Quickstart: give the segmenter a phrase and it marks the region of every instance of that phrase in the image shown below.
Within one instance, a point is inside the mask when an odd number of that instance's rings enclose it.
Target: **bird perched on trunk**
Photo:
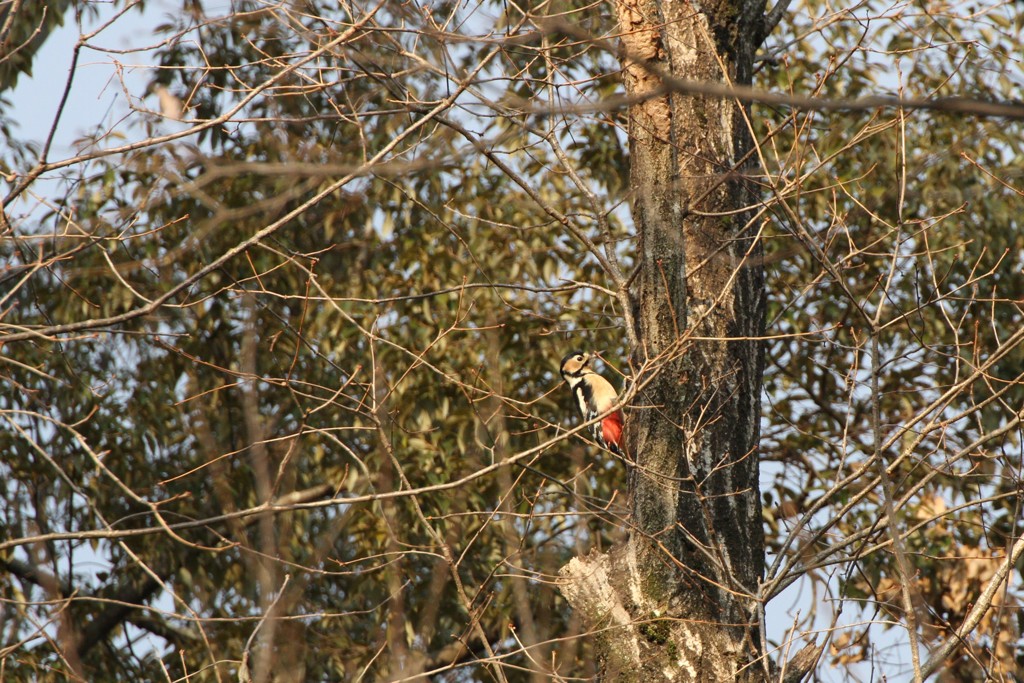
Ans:
[[[560,373],[569,385],[576,399],[580,411],[585,421],[589,421],[607,412],[617,405],[617,393],[610,382],[593,370],[589,364],[595,355],[579,351],[572,351],[561,360]],[[617,409],[605,415],[591,426],[594,439],[603,447],[619,455],[624,455],[623,432],[623,412]]]

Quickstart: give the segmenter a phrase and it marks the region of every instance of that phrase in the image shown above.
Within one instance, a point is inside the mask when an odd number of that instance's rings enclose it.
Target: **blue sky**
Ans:
[[[123,72],[133,91],[142,92],[146,79],[145,72],[136,65],[143,63],[141,54],[108,55],[86,47],[82,49],[65,110],[55,137],[51,157],[64,157],[72,152],[71,142],[102,122],[112,123],[115,117],[127,113],[113,57],[119,57],[125,66]],[[35,57],[32,77],[21,75],[16,88],[8,96],[13,105],[13,117],[18,124],[16,130],[19,137],[42,142],[51,128],[68,76],[76,43],[83,32],[91,31],[114,15],[111,6],[102,3],[98,22],[79,24],[73,13],[67,13],[64,25],[53,32]],[[161,13],[164,2],[154,2],[144,15],[135,9],[121,17],[91,41],[98,47],[120,50],[151,42],[153,19]]]

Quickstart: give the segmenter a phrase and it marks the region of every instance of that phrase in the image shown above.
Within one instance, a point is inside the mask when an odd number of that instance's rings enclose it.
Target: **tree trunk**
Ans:
[[[757,454],[763,357],[765,298],[761,250],[749,208],[755,199],[747,175],[751,146],[745,107],[729,99],[666,92],[666,77],[694,82],[749,84],[754,53],[763,36],[765,0],[716,1],[700,5],[682,0],[617,0],[626,88],[634,103],[630,109],[631,176],[634,218],[639,237],[638,272],[632,290],[639,347],[632,351],[638,389],[627,422],[627,446],[638,462],[633,482],[631,539],[607,554],[575,559],[563,569],[563,594],[594,628],[602,681],[764,681],[770,668],[762,656],[758,591],[764,568],[764,542],[759,495]]]

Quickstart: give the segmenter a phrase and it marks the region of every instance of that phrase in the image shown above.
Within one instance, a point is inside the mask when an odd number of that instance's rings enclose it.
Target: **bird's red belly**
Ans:
[[[621,448],[621,441],[623,429],[623,417],[621,411],[608,415],[602,422],[602,437],[606,444],[613,445]]]

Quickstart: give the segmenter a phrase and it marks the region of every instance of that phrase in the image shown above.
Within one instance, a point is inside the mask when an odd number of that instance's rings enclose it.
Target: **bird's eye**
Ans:
[[[581,355],[577,355],[576,358],[577,361],[581,361],[583,360],[583,356]]]

